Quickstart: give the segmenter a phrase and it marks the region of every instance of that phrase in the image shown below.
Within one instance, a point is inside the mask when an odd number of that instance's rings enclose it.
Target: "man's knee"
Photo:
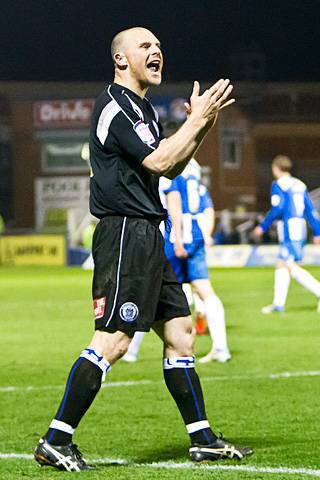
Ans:
[[[98,352],[111,364],[115,363],[119,359],[127,352],[130,343],[132,339],[122,332],[118,331],[114,333],[112,333],[101,331],[96,331],[89,347],[94,349]]]
[[[199,296],[202,301],[211,296],[215,293],[209,280],[210,279],[202,279],[200,280],[196,280],[192,282],[192,287],[194,290]]]
[[[187,327],[181,336],[181,348],[184,352],[182,355],[188,356],[193,355],[195,342],[196,335],[196,331],[194,327],[193,327],[191,322],[191,325]]]
[[[191,317],[185,317],[181,318],[177,318],[170,321],[171,325],[167,332],[165,332],[165,355],[176,356],[192,356],[194,351],[195,335],[196,334],[195,329],[192,324],[192,320]]]

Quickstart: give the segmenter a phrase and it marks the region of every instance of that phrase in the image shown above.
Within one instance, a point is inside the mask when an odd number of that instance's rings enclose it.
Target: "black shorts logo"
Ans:
[[[137,305],[132,302],[126,302],[120,307],[120,311],[119,311],[121,319],[126,322],[131,322],[135,321],[138,316],[139,312]]]

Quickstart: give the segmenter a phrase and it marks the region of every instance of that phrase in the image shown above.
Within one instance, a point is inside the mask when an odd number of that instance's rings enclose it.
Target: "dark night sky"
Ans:
[[[0,80],[109,80],[112,75],[112,65],[109,56],[109,45],[114,34],[130,26],[139,25],[149,27],[162,42],[165,59],[165,79],[171,81],[198,80],[209,80],[230,74],[228,57],[238,49],[245,48],[254,43],[264,52],[266,63],[266,80],[277,81],[320,81],[320,62],[319,57],[320,35],[320,0],[172,0],[167,1],[103,0],[1,0],[0,23]]]

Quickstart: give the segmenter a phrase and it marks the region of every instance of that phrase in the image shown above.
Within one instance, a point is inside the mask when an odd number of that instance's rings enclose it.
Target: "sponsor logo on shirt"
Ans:
[[[133,128],[139,137],[143,142],[144,143],[150,146],[152,144],[156,141],[152,133],[149,128],[149,125],[144,123],[142,120],[138,120],[133,126]]]

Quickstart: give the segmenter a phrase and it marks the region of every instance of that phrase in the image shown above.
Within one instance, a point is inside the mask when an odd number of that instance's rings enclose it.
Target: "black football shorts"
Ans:
[[[94,273],[92,290],[95,320],[95,329],[113,332],[119,330],[130,336],[134,335],[135,331],[149,331],[155,321],[162,320],[166,321],[178,317],[190,315],[188,304],[181,285],[178,281],[174,272],[164,253],[164,240],[156,222],[145,219],[112,216],[101,219],[94,232],[93,243]]]

